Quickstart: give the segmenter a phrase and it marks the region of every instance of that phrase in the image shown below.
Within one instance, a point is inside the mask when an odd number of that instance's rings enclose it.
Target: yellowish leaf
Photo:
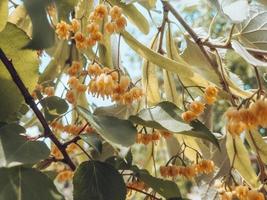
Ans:
[[[144,92],[146,93],[147,103],[149,106],[153,106],[160,102],[160,94],[158,81],[157,74],[157,70],[156,72],[157,67],[156,65],[148,60],[144,59],[144,61],[142,69],[142,84]],[[151,44],[150,47],[152,50],[156,50],[158,46],[158,33],[153,39]]]
[[[232,135],[228,133],[227,136],[226,143],[227,153],[231,163],[233,163],[233,166],[245,180],[250,186],[254,188],[258,188],[259,187],[259,183],[258,178],[251,164],[251,162],[249,158],[250,157],[248,152],[243,143],[240,137],[232,137]]]
[[[248,142],[253,151],[258,155],[265,164],[267,164],[267,144],[261,136],[257,130],[251,130],[246,133],[246,139]]]

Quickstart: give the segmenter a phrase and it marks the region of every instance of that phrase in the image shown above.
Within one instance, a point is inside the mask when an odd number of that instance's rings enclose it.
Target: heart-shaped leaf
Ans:
[[[60,193],[57,190],[52,180],[48,178],[49,177],[34,169],[17,166],[18,167],[6,168],[0,168],[0,200],[28,200],[32,199],[45,200],[62,200],[64,199]]]
[[[127,147],[135,143],[136,136],[137,130],[129,120],[125,120],[119,119],[115,117],[109,116],[100,116],[94,115],[89,111],[84,108],[80,107],[78,107],[78,111],[91,125],[97,132],[98,133],[107,140],[116,144],[119,144]]]
[[[74,177],[73,181],[74,189],[74,200],[109,200],[107,199],[126,200],[126,186],[122,177],[114,167],[107,163],[98,161],[88,161],[81,164],[76,171]]]

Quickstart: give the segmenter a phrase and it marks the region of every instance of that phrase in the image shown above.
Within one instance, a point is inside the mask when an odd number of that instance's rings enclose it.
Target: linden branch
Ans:
[[[53,133],[50,128],[43,114],[38,108],[33,98],[30,94],[28,90],[25,85],[21,79],[14,66],[13,65],[12,60],[8,59],[7,57],[1,48],[0,49],[0,58],[3,63],[11,76],[14,82],[17,86],[24,98],[25,102],[29,105],[42,125],[44,129],[44,137],[48,138],[53,142],[63,155],[63,159],[61,161],[68,165],[74,171],[76,167],[72,161],[67,153],[66,149],[67,145],[64,145],[60,143],[60,142]]]

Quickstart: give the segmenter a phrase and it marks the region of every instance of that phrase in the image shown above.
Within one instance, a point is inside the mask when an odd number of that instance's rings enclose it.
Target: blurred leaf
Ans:
[[[218,76],[215,72],[215,71],[211,65],[203,54],[198,45],[187,36],[186,38],[185,36],[186,44],[186,48],[182,54],[181,56],[186,63],[190,66],[195,73],[199,74],[217,85],[219,85],[219,80]]]
[[[134,105],[131,106],[119,104],[114,104],[114,105],[102,107],[98,107],[95,109],[93,114],[96,115],[108,116],[112,116],[116,117],[120,119],[128,119],[129,116],[133,114],[134,109]]]
[[[4,126],[0,128],[0,166],[7,166],[21,164],[33,164],[39,161],[48,157],[50,153],[50,151],[45,143],[41,141],[31,141],[29,140],[24,136],[19,135],[26,132],[24,128],[16,124],[10,124]]]
[[[57,6],[58,14],[59,22],[60,20],[69,21],[70,17],[71,10],[72,11],[73,11],[75,6],[77,5],[78,1],[79,0],[55,0],[56,6]]]
[[[8,58],[12,59],[12,62],[21,78],[30,92],[34,87],[38,78],[38,57],[36,51],[26,50],[22,50],[22,47],[26,45],[29,40],[28,36],[21,30],[11,23],[7,23],[5,28],[0,34],[0,41],[1,47],[7,56]],[[16,112],[18,112],[23,101],[23,98],[20,92],[10,76],[4,65],[0,61],[0,82],[1,80],[0,91],[1,96],[0,103],[0,121],[4,122],[9,120],[10,117],[14,118]]]
[[[154,9],[156,6],[157,0],[142,0],[138,2],[140,4],[144,7],[149,10]]]
[[[126,120],[119,119],[115,117],[109,116],[100,116],[94,115],[84,108],[80,107],[78,107],[78,111],[91,125],[97,132],[98,133],[107,140],[116,144],[119,144],[127,147],[135,143],[136,135],[137,131],[136,129],[130,121]]]
[[[175,103],[178,107],[181,106],[182,106],[182,95],[178,95],[178,93],[176,87],[175,79],[174,78],[175,74],[167,71],[168,70],[163,70],[164,90],[166,96],[166,100]],[[166,43],[167,57],[171,59],[179,62],[183,62],[183,60],[180,55],[178,49],[175,44],[172,34],[171,30],[171,26],[172,25],[168,24],[168,28],[166,34]]]
[[[8,0],[1,0],[0,3],[0,32],[4,29],[7,22],[8,14]]]
[[[234,40],[232,40],[231,43],[232,47],[235,51],[237,53],[243,58],[250,64],[256,66],[262,66],[267,67],[267,62],[264,62],[254,57],[248,52],[246,48],[241,45],[238,41]]]
[[[32,25],[31,20],[24,6],[25,5],[18,5],[15,10],[10,14],[8,18],[8,22],[11,22],[12,24],[16,24],[16,26],[26,32],[29,37],[33,36],[32,35]]]
[[[258,178],[251,164],[251,162],[249,158],[249,154],[242,141],[240,137],[235,137],[233,138],[228,132],[226,142],[227,153],[231,163],[233,166],[246,181],[250,186],[254,188],[258,188],[260,184],[258,180]]]
[[[249,5],[248,0],[222,0],[221,3],[221,8],[223,13],[230,18],[233,23],[240,23],[246,19],[248,17],[249,13]]]
[[[92,133],[88,134],[81,134],[79,135],[83,141],[87,143],[90,146],[94,148],[97,152],[101,154],[102,152],[102,142],[96,133]]]
[[[116,5],[122,8],[123,9],[123,13],[128,17],[131,22],[137,26],[139,30],[145,34],[148,34],[150,28],[149,23],[147,20],[139,10],[132,4],[126,4],[124,3],[119,0],[108,0],[112,5]]]
[[[116,169],[109,164],[103,162],[97,161],[88,161],[81,164],[76,171],[74,177],[73,181],[74,189],[74,200],[104,200],[108,199],[125,200],[126,198],[126,186],[123,179],[122,175],[118,173]]]
[[[53,47],[46,50],[46,52],[50,57],[51,55],[51,60],[49,64],[46,67],[43,72],[40,76],[38,82],[41,83],[48,81],[53,81],[62,71],[65,67],[66,63],[67,62],[69,58],[71,53],[70,50],[71,49],[70,46],[67,41],[61,40],[60,40],[56,42],[56,43]]]
[[[33,28],[32,31],[32,39],[24,48],[34,49],[36,50],[48,48],[54,44],[54,35],[55,35],[54,31],[52,27],[49,23],[46,11],[46,8],[51,1],[52,0],[23,0],[24,4],[29,15],[31,19]]]
[[[181,197],[181,194],[179,189],[175,182],[169,180],[165,180],[158,178],[154,177],[142,170],[140,170],[137,174],[137,175],[144,183],[150,187],[156,192],[160,194],[162,196],[167,199],[170,198],[177,198]]]
[[[146,94],[146,97],[147,103],[149,106],[153,106],[158,103],[159,103],[161,96],[160,98],[159,82],[158,84],[157,69],[158,67],[154,64],[148,60],[144,59],[144,62],[142,68],[142,85],[143,89]],[[157,50],[158,46],[158,38],[159,34],[157,34],[152,40],[150,47],[153,50]]]
[[[255,49],[267,50],[267,25],[265,22],[267,19],[267,11],[256,8],[255,9],[251,9],[249,18],[242,23],[237,25],[238,32],[237,36],[243,46],[250,48]],[[238,11],[237,14],[239,13]]]
[[[111,35],[105,31],[104,30],[104,25],[107,21],[108,23],[108,17],[107,15],[101,23],[100,28],[101,26],[101,31],[103,35],[103,37],[102,42],[98,44],[99,52],[99,61],[105,66],[110,67],[108,68],[113,68],[113,63],[112,50],[113,50],[111,46]]]
[[[47,97],[41,100],[40,103],[43,107],[44,109],[45,117],[47,121],[51,121],[58,117],[59,115],[63,114],[68,111],[69,106],[65,99],[59,98],[61,97],[53,96],[49,96],[51,97]]]
[[[44,174],[40,172],[35,169],[22,167],[13,167],[11,168],[0,168],[0,198],[3,200],[27,200],[31,199],[46,200],[62,200],[64,199],[61,195],[57,190],[52,180],[51,180]]]
[[[258,155],[265,164],[267,164],[267,144],[262,137],[258,131],[255,130],[251,130],[246,133],[246,139],[248,142],[250,146],[254,152],[254,153]]]

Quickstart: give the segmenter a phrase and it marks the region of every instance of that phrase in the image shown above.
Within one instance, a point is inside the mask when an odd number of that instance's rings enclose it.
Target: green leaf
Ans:
[[[137,26],[139,30],[145,34],[148,34],[150,28],[149,23],[145,17],[142,14],[134,5],[130,4],[126,4],[122,2],[119,0],[108,0],[112,5],[116,5],[122,8],[123,10],[123,12],[127,17],[131,21]]]
[[[51,55],[51,60],[49,64],[47,66],[44,71],[40,76],[38,82],[41,83],[48,81],[53,81],[56,77],[60,75],[65,66],[70,54],[70,46],[67,41],[63,40],[60,40],[56,42],[56,44],[51,48],[46,50],[46,53],[48,53],[50,57]]]
[[[130,121],[126,120],[119,119],[115,117],[109,116],[100,116],[94,115],[84,108],[80,107],[78,107],[78,111],[91,125],[97,132],[98,133],[107,140],[116,144],[119,144],[127,147],[135,143],[136,135],[137,131],[136,129]]]
[[[69,106],[67,102],[63,99],[59,97],[55,96],[49,96],[51,97],[47,97],[41,100],[40,103],[43,107],[44,109],[45,117],[47,121],[51,121],[58,117],[59,115],[63,114],[68,111]]]
[[[126,186],[122,177],[115,168],[108,164],[103,162],[97,161],[88,161],[81,164],[75,173],[73,181],[74,189],[74,200],[110,200],[108,199],[125,200],[126,198]]]
[[[177,198],[181,197],[181,194],[179,189],[175,182],[167,180],[165,180],[151,176],[150,174],[140,170],[138,173],[138,177],[147,185],[162,196],[167,199],[170,198]]]
[[[26,32],[29,37],[33,36],[32,35],[32,25],[31,20],[26,10],[24,4],[17,6],[15,10],[10,14],[8,18],[8,22],[9,22],[16,25],[19,28]]]
[[[118,170],[130,170],[132,168],[131,164],[127,163],[125,160],[120,157],[116,156],[113,156],[108,158],[104,161],[107,163],[108,163]]]
[[[144,59],[144,62],[142,68],[142,85],[143,89],[146,94],[146,99],[149,106],[153,106],[159,103],[161,96],[160,98],[159,82],[158,84],[157,69],[158,67],[153,63],[148,60]],[[158,38],[159,34],[157,34],[152,40],[150,47],[153,50],[157,50],[158,46]]]
[[[195,120],[190,123],[190,125],[194,128],[190,131],[185,131],[178,134],[182,134],[191,136],[204,139],[209,141],[213,143],[219,150],[220,148],[220,146],[218,140],[213,134],[203,123],[198,120]]]
[[[185,36],[186,44],[186,48],[181,56],[184,61],[190,66],[195,73],[199,74],[206,79],[209,80],[217,85],[220,85],[218,76],[215,72],[215,71],[211,65],[203,54],[198,45],[187,36],[186,38]]]
[[[101,154],[102,152],[102,142],[96,133],[92,133],[88,134],[81,134],[79,135],[82,140],[92,147],[99,153]]]
[[[267,164],[267,144],[262,137],[259,132],[255,130],[251,130],[246,133],[246,139],[248,142],[250,146],[254,152],[254,153],[258,154],[258,155],[265,164]]]
[[[162,102],[153,107],[141,110],[137,115],[131,115],[129,119],[134,123],[145,126],[145,127],[149,127],[161,130],[164,130],[177,133],[177,132],[188,131],[192,129],[192,127],[188,124],[184,123],[180,116],[182,112],[176,105],[170,102]]]
[[[56,6],[57,6],[58,14],[59,22],[60,20],[69,21],[70,17],[70,12],[74,10],[74,8],[78,2],[78,0],[55,0]]]
[[[62,200],[64,199],[61,195],[57,190],[53,183],[53,181],[49,179],[46,175],[34,169],[22,167],[3,168],[0,168],[0,200],[28,200],[32,199],[45,200]]]
[[[24,136],[20,136],[21,133],[25,133],[25,129],[22,127],[16,124],[10,124],[4,126],[0,128],[0,166],[7,166],[21,164],[33,164],[39,161],[48,157],[50,153],[50,151],[44,142],[40,141],[34,141],[26,140],[28,139]]]
[[[55,35],[54,30],[50,24],[47,17],[46,8],[51,1],[52,0],[23,0],[24,4],[29,15],[31,19],[33,28],[32,31],[32,39],[28,44],[23,47],[25,48],[34,49],[36,50],[48,48],[54,44],[54,37]]]
[[[134,105],[130,106],[121,104],[114,104],[114,105],[102,107],[97,107],[94,111],[94,115],[111,116],[118,117],[116,118],[123,119],[128,119],[129,116],[134,113],[135,107]]]
[[[237,37],[242,44],[246,47],[254,49],[267,50],[267,28],[266,30],[267,25],[263,22],[267,20],[267,12],[266,10],[258,9],[258,7],[254,9],[251,9],[249,18],[242,23],[236,26],[238,30]]]
[[[6,28],[0,33],[0,41],[1,47],[7,56],[8,58],[12,59],[12,62],[27,88],[31,91],[34,87],[37,81],[38,77],[38,57],[36,51],[26,50],[20,49],[25,46],[29,41],[28,36],[21,30],[14,25],[7,22]],[[8,121],[10,117],[14,118],[14,117],[19,110],[22,102],[23,102],[23,98],[10,76],[4,65],[0,61],[0,83],[1,81],[0,90],[1,97],[0,102],[0,121]]]
[[[267,67],[267,62],[264,62],[254,57],[248,52],[246,48],[241,45],[238,41],[234,40],[232,40],[231,43],[232,47],[235,51],[237,53],[243,58],[250,64],[256,66],[262,66]]]
[[[132,122],[143,126],[161,130],[163,130],[178,134],[187,135],[208,140],[220,149],[219,144],[217,139],[207,127],[199,121],[195,120],[188,124],[183,121],[180,116],[182,112],[176,105],[170,102],[165,101],[160,103],[153,107],[141,110],[136,116],[131,116],[129,118]]]
[[[258,178],[251,164],[250,158],[249,154],[242,141],[240,137],[235,137],[233,138],[229,133],[227,134],[226,143],[227,153],[231,163],[233,166],[246,181],[250,186],[254,188],[258,188],[260,184],[258,180]]]
[[[7,22],[8,16],[8,0],[1,0],[0,3],[0,32],[4,29]]]

